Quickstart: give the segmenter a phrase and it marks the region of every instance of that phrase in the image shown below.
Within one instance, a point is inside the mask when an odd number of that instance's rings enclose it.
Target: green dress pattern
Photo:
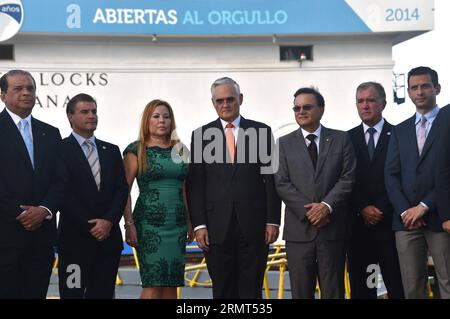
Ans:
[[[137,253],[140,266],[140,274],[143,287],[175,287],[184,286],[184,278],[185,252],[187,228],[187,219],[183,199],[182,187],[187,173],[187,164],[182,161],[180,156],[175,154],[175,162],[172,158],[172,148],[162,148],[155,146],[146,149],[147,153],[148,169],[144,174],[136,176],[139,189],[139,194],[133,212],[133,220],[137,229],[138,242]],[[130,152],[137,155],[137,142],[133,142],[125,149],[124,155]]]

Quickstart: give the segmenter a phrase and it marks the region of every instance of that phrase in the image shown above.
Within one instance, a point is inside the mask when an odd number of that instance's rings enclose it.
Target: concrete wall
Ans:
[[[382,83],[386,89],[388,100],[386,116],[391,122],[398,123],[410,114],[410,110],[392,103],[392,72],[391,41],[389,37],[377,35],[329,37],[311,37],[275,39],[275,43],[261,40],[230,39],[207,41],[201,39],[188,41],[179,39],[153,41],[139,38],[102,38],[58,37],[22,35],[15,39],[15,61],[0,61],[0,73],[12,68],[23,68],[31,71],[37,80],[40,105],[36,106],[34,115],[59,127],[64,135],[70,134],[70,130],[65,115],[64,103],[66,98],[81,92],[90,93],[98,99],[100,120],[97,134],[99,138],[113,141],[123,148],[137,136],[140,115],[146,103],[155,98],[166,99],[174,107],[180,137],[188,144],[192,129],[216,118],[210,99],[209,87],[216,78],[230,76],[240,83],[244,99],[241,112],[243,116],[268,123],[280,135],[296,128],[292,110],[293,93],[300,87],[313,85],[319,89],[325,97],[326,109],[323,124],[330,127],[346,130],[360,123],[354,104],[354,90],[360,82],[372,80]],[[313,61],[304,61],[301,66],[297,61],[286,62],[279,61],[279,47],[281,45],[313,45]]]
[[[365,81],[376,81],[382,83],[386,90],[388,101],[385,116],[390,122],[396,124],[410,116],[414,110],[410,107],[394,105],[392,101],[392,44],[389,36],[373,35],[358,36],[285,38],[272,40],[254,39],[160,39],[156,42],[140,38],[104,38],[56,37],[21,35],[15,39],[15,62],[0,61],[0,73],[12,68],[23,68],[32,72],[38,83],[38,95],[40,104],[35,107],[34,116],[58,127],[64,137],[71,131],[66,118],[64,106],[67,98],[81,92],[92,94],[98,101],[99,124],[96,136],[119,145],[122,150],[137,137],[140,117],[145,105],[152,99],[159,98],[167,100],[174,107],[179,137],[188,145],[191,131],[199,126],[215,119],[216,115],[210,100],[210,85],[217,78],[227,76],[234,78],[240,85],[245,98],[240,113],[245,117],[264,122],[271,125],[277,137],[298,129],[292,110],[294,91],[303,86],[316,86],[325,97],[326,107],[323,124],[328,127],[347,130],[360,123],[355,106],[355,90],[358,84]],[[313,45],[313,61],[304,61],[301,66],[298,61],[284,62],[279,61],[279,47],[283,45]],[[137,196],[137,189],[132,189],[133,202]]]

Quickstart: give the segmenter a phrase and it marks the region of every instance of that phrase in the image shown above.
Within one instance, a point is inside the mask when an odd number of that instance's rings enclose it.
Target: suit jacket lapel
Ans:
[[[9,141],[26,162],[28,167],[33,171],[33,167],[24,141],[17,127],[14,122],[5,109],[0,115],[0,118],[3,123],[0,124],[0,129],[3,129],[7,136],[7,140]]]
[[[107,146],[101,141],[97,139],[96,138],[96,142],[99,159],[100,167],[100,191],[101,189],[106,177],[106,173],[108,172],[108,169],[106,169],[107,161],[108,157],[106,155],[107,150]]]
[[[84,151],[78,142],[72,134],[69,137],[73,155],[82,168],[85,172],[86,175],[87,173],[91,182],[91,186],[94,186],[95,190],[97,190],[97,188],[94,177],[93,177],[91,168],[84,152]]]
[[[426,138],[424,146],[421,154],[419,158],[418,165],[420,165],[420,164],[430,149],[435,139],[437,133],[436,132],[437,129],[435,123],[436,125],[436,117],[432,125],[427,137]]]
[[[375,162],[377,158],[382,151],[388,144],[389,140],[389,136],[391,135],[391,130],[392,126],[385,120],[384,124],[377,143],[372,160],[372,162]]]
[[[415,159],[416,163],[418,163],[419,156],[417,142],[417,138],[415,122],[415,113],[411,118],[407,120],[408,122],[407,126],[410,128],[406,130],[406,136],[405,141],[407,141],[406,145],[404,146],[407,148],[407,152],[412,155]]]
[[[46,141],[46,137],[47,133],[46,132],[32,116],[32,125],[33,143],[34,163],[34,167],[35,171],[39,171],[39,168],[42,167],[42,161],[44,158],[47,151],[46,148],[47,144]]]
[[[223,163],[226,163],[227,153],[227,147],[225,133],[224,129],[220,120],[220,118],[218,118],[214,123],[214,127],[218,129],[222,132],[221,138],[222,140],[220,145],[222,146],[222,150],[223,158],[222,157]],[[217,156],[216,154],[215,156]]]
[[[322,126],[320,139],[319,146],[319,152],[316,170],[315,172],[315,176],[319,176],[318,175],[327,157],[330,147],[332,143],[333,137],[330,133],[328,129],[323,126]]]
[[[303,163],[303,168],[304,166],[307,171],[313,172],[314,168],[306,145],[305,139],[302,133],[301,129],[300,127],[297,131],[296,136],[294,143],[293,151],[297,153],[299,158]]]
[[[355,147],[358,151],[362,153],[363,155],[362,159],[364,160],[364,166],[369,166],[371,161],[370,160],[368,151],[368,147],[365,138],[365,134],[363,125],[362,124],[358,127],[356,137],[357,138]]]

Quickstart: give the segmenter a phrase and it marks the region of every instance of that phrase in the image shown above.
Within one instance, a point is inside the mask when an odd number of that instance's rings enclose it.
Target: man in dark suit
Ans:
[[[97,125],[97,102],[88,94],[78,94],[68,102],[66,112],[73,131],[71,135],[63,140],[60,151],[62,160],[61,175],[65,179],[67,190],[67,196],[64,204],[60,211],[60,219],[58,227],[59,274],[59,286],[61,298],[113,298],[117,273],[123,244],[119,223],[128,197],[128,189],[119,148],[115,145],[97,139],[94,135]]]
[[[377,277],[375,284],[367,278],[374,272],[368,266],[379,264],[389,298],[396,299],[404,297],[394,233],[392,229],[392,217],[393,209],[386,192],[384,184],[384,169],[388,145],[392,127],[381,115],[386,105],[386,94],[382,85],[375,82],[366,82],[359,85],[356,91],[356,105],[362,124],[348,131],[356,154],[357,161],[355,186],[351,198],[353,217],[353,227],[349,255],[349,263],[351,294],[351,299],[377,299]]]
[[[325,104],[323,96],[313,88],[300,88],[294,95],[294,107],[295,119],[301,128],[279,139],[279,168],[275,176],[276,190],[286,205],[283,236],[286,241],[286,247],[292,293],[292,298],[313,299],[318,278],[321,291],[321,298],[344,298],[344,284],[345,244],[349,237],[351,227],[348,203],[354,181],[354,174],[356,162],[350,139],[347,133],[326,128],[319,123],[324,113]]]
[[[427,251],[431,252],[442,298],[450,298],[450,235],[442,230],[442,222],[436,208],[435,173],[438,150],[439,124],[435,119],[439,111],[436,101],[436,97],[440,92],[437,72],[427,67],[418,67],[411,70],[408,74],[408,95],[416,107],[416,113],[410,118],[393,128],[385,166],[385,179],[387,192],[394,208],[393,222],[404,290],[406,298],[427,298],[426,290],[428,278],[427,269]]]
[[[222,78],[215,81],[211,87],[212,101],[219,118],[193,132],[191,146],[191,164],[187,182],[188,205],[198,245],[204,250],[209,273],[213,281],[213,298],[261,298],[263,278],[268,252],[268,245],[277,239],[280,220],[280,201],[276,193],[270,168],[272,136],[270,127],[264,124],[243,118],[239,112],[243,98],[238,84],[230,78]]]
[[[63,189],[55,173],[58,155],[57,151],[61,138],[58,129],[40,121],[31,116],[36,97],[36,84],[30,73],[22,70],[11,70],[0,78],[1,99],[7,107],[0,114],[0,271],[0,298],[46,298],[54,257],[53,247],[56,243],[56,228],[55,215],[63,198]]]

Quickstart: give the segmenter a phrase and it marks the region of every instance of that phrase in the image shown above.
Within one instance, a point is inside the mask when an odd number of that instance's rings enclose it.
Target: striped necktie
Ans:
[[[89,140],[85,140],[84,144],[87,148],[87,152],[86,156],[92,172],[94,178],[97,186],[98,190],[100,190],[100,166],[99,161],[98,154],[95,150],[95,146],[93,142]]]

